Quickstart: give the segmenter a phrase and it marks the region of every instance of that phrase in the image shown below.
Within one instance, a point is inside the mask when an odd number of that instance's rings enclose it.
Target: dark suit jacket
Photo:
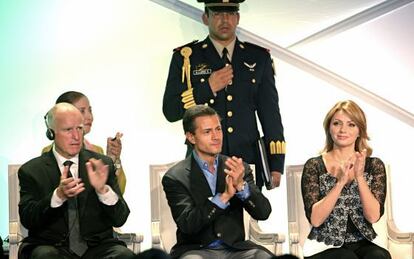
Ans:
[[[259,46],[249,43],[236,40],[231,63],[234,75],[231,85],[214,95],[208,82],[211,73],[222,68],[224,64],[208,36],[204,41],[185,45],[193,50],[190,57],[191,69],[191,82],[193,91],[192,96],[196,104],[205,104],[215,109],[222,119],[223,135],[223,147],[222,154],[240,157],[247,163],[256,165],[256,185],[262,186],[261,166],[258,146],[259,134],[256,116],[257,112],[263,131],[271,171],[277,170],[283,173],[284,167],[285,150],[275,153],[270,151],[270,142],[284,142],[283,127],[279,109],[279,99],[276,87],[271,57],[267,50]],[[180,53],[180,48],[177,48],[172,57],[163,100],[163,112],[168,121],[176,121],[182,119],[185,110],[181,94],[188,89],[186,81],[182,82],[182,75],[183,57]]]
[[[29,230],[29,235],[24,240],[20,250],[42,244],[54,245],[67,244],[68,236],[67,205],[66,201],[61,207],[53,208],[50,206],[52,194],[60,182],[60,178],[61,174],[57,163],[52,151],[50,151],[29,161],[20,167],[18,174],[20,186],[20,195],[19,212],[21,223]],[[86,240],[89,247],[105,242],[118,242],[113,237],[113,227],[118,227],[124,224],[129,214],[129,209],[121,194],[116,179],[114,166],[110,158],[94,152],[82,149],[79,155],[79,176],[85,185],[85,190],[78,195],[78,200],[80,229],[82,237]],[[102,159],[105,164],[109,165],[109,173],[107,183],[118,194],[119,200],[114,206],[108,206],[100,202],[95,191],[89,182],[85,164],[91,158]]]
[[[246,170],[244,179],[249,184],[251,195],[245,202],[234,196],[230,201],[230,206],[223,210],[210,201],[208,198],[214,196],[211,191],[207,181],[200,167],[191,155],[170,169],[164,176],[162,180],[163,187],[174,219],[177,225],[177,243],[172,249],[171,254],[173,258],[178,257],[189,250],[202,249],[218,238],[223,240],[225,244],[238,249],[263,248],[250,241],[245,241],[245,237],[243,219],[243,208],[255,219],[260,220],[266,220],[271,212],[271,206],[269,202],[258,189],[254,182],[250,167],[245,163]],[[223,193],[225,189],[225,182],[224,163],[226,156],[220,155],[218,165],[216,191],[218,193]]]

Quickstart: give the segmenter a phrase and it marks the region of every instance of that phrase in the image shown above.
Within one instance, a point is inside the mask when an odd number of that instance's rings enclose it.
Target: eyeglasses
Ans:
[[[218,12],[210,11],[211,16],[214,18],[223,18],[224,16],[233,17],[237,15],[239,13],[235,11],[233,12]]]

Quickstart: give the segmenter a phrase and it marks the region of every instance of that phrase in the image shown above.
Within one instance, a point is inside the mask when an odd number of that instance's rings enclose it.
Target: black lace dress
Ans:
[[[341,246],[347,243],[351,243],[359,241],[363,239],[372,240],[377,236],[371,224],[363,217],[363,210],[359,194],[358,186],[355,179],[350,184],[345,186],[342,191],[333,210],[325,222],[318,227],[312,227],[308,239],[314,240],[325,243],[326,245]],[[322,156],[309,159],[305,164],[301,180],[302,194],[306,216],[310,222],[310,220],[313,204],[325,197],[336,184],[337,179],[327,172]],[[382,216],[384,212],[384,205],[386,194],[386,174],[383,162],[378,158],[366,158],[364,177],[371,191],[380,204],[380,215]]]

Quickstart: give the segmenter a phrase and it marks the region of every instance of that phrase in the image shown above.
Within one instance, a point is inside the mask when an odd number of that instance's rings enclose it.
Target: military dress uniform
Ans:
[[[225,64],[208,36],[204,41],[199,42],[195,41],[175,49],[171,62],[163,100],[163,112],[168,121],[173,122],[182,119],[185,110],[194,105],[199,104],[209,105],[216,110],[222,119],[223,137],[223,145],[222,154],[241,157],[245,162],[256,165],[256,181],[258,186],[263,186],[262,171],[258,141],[260,137],[256,117],[256,111],[262,127],[270,170],[283,173],[285,153],[285,146],[282,123],[278,103],[278,95],[275,85],[274,71],[270,54],[267,50],[259,46],[246,42],[242,42],[236,39],[231,62],[234,76],[231,83],[224,89],[214,94],[210,88],[208,80],[212,72],[221,69]]]

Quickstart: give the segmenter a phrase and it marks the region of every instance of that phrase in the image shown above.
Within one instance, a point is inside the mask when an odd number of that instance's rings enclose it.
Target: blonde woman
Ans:
[[[386,174],[384,164],[379,158],[371,157],[372,151],[368,144],[367,124],[365,114],[355,102],[349,100],[339,102],[328,112],[323,123],[326,136],[326,142],[323,152],[320,156],[309,159],[305,164],[302,177],[302,193],[306,215],[312,227],[304,246],[304,257],[313,259],[336,258],[355,259],[359,258],[370,259],[387,259],[391,258],[388,251],[371,242],[377,235],[371,225],[378,221],[384,212],[384,204],[386,196]]]

